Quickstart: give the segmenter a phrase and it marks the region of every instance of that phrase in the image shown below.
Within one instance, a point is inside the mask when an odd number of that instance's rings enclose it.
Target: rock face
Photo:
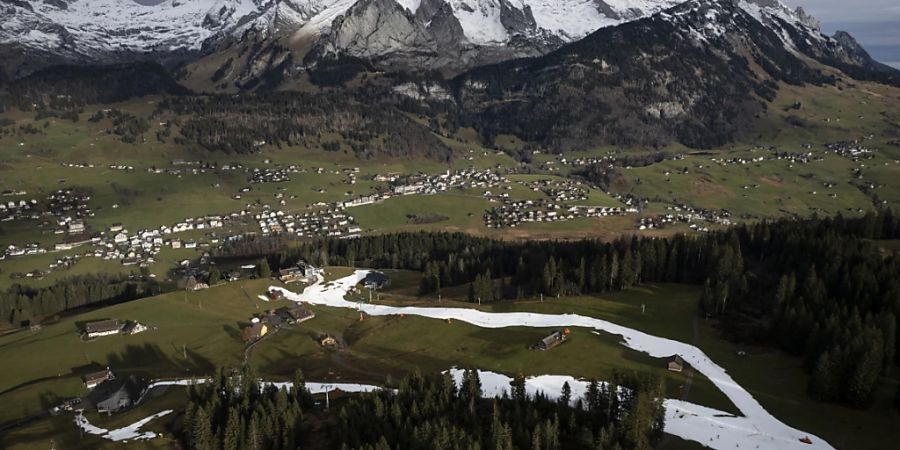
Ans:
[[[850,61],[864,68],[871,70],[888,74],[897,73],[894,68],[874,60],[864,48],[848,33],[844,31],[836,31],[833,38],[840,46]]]
[[[104,64],[148,59],[163,62],[184,61],[215,50],[220,42],[252,32],[257,38],[267,39],[296,28],[323,9],[325,0],[168,0],[153,6],[144,6],[130,0],[0,0],[0,51],[1,69],[12,77],[22,76],[47,65],[62,63],[77,64]]]
[[[514,135],[556,150],[589,149],[607,145],[657,147],[676,142],[696,148],[714,147],[730,142],[750,131],[756,118],[775,97],[779,84],[827,84],[837,82],[832,71],[821,70],[828,64],[856,77],[888,82],[900,72],[884,73],[866,69],[867,56],[859,52],[848,37],[828,38],[810,26],[807,19],[773,1],[760,0],[752,3],[744,1],[690,0],[647,18],[603,29],[543,57],[513,61],[474,69],[454,79],[451,86],[460,107],[473,115],[481,136]]]
[[[679,0],[577,0],[167,0],[154,6],[144,6],[130,0],[0,0],[0,68],[5,75],[16,78],[51,64],[103,64],[148,59],[163,63],[189,61],[250,39],[256,41],[298,37],[313,40],[316,55],[346,55],[380,60],[389,65],[457,70],[520,56],[536,56],[582,37],[599,28],[642,17],[672,5]]]
[[[473,68],[517,58],[541,56],[600,30],[646,18],[679,4],[683,0],[166,0],[154,6],[143,6],[131,0],[0,0],[0,78],[17,78],[52,64],[105,64],[148,60],[172,66],[229,53],[216,61],[221,70],[212,77],[221,86],[257,86],[253,79],[261,73],[284,78],[316,65],[321,59],[360,58],[388,70],[438,70],[451,77]],[[718,0],[703,7],[710,11],[725,6],[752,16],[763,26],[773,31],[784,48],[804,53],[856,76],[880,67],[853,41],[841,35],[834,40],[820,34],[817,21],[801,10],[791,10],[776,0]],[[718,21],[694,32],[709,40],[722,29]],[[234,58],[235,67],[225,67],[227,58]]]

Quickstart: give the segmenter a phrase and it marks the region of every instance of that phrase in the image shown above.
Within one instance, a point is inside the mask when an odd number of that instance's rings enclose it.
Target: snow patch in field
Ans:
[[[82,414],[75,415],[75,421],[77,426],[89,434],[100,436],[105,439],[117,442],[135,440],[146,440],[155,438],[157,434],[151,431],[141,432],[139,429],[151,421],[169,414],[173,412],[172,410],[165,410],[140,420],[126,427],[113,430],[109,430],[92,425]]]

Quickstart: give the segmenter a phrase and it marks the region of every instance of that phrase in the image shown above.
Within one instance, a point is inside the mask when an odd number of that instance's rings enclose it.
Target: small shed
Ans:
[[[260,339],[268,333],[268,326],[264,323],[258,322],[243,329],[243,338],[244,342],[249,343],[255,342]]]
[[[531,346],[532,349],[541,350],[549,350],[563,343],[567,340],[570,333],[569,328],[564,330],[556,330],[537,343]]]
[[[667,370],[675,372],[682,372],[684,368],[685,363],[682,357],[678,355],[674,355],[668,359],[667,364]]]
[[[324,347],[337,347],[338,343],[337,339],[333,336],[326,334],[319,337],[319,344]]]

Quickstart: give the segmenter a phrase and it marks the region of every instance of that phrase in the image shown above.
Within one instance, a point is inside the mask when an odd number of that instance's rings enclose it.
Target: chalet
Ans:
[[[279,315],[285,323],[294,324],[302,323],[315,317],[315,313],[312,311],[300,305],[294,305],[290,307],[283,307],[276,310],[275,314]]]
[[[286,284],[301,281],[305,279],[303,272],[299,267],[295,266],[279,270],[279,280]]]
[[[685,363],[682,357],[678,355],[675,355],[668,359],[667,364],[667,370],[675,372],[682,372],[684,368]]]
[[[123,379],[116,379],[107,381],[97,386],[87,397],[100,413],[109,413],[121,411],[135,405],[141,398],[147,389],[147,384],[133,376]]]
[[[122,329],[122,334],[132,335],[140,333],[148,330],[148,327],[140,323],[133,321],[128,321]]]
[[[81,233],[85,231],[85,225],[83,220],[74,220],[69,223],[68,228],[68,232],[71,234],[76,234]]]
[[[266,295],[269,299],[274,300],[278,300],[284,298],[284,292],[278,289],[269,289],[266,293]]]
[[[284,283],[301,282],[314,283],[318,273],[318,269],[312,265],[301,260],[296,266],[290,267],[279,271],[279,279]]]
[[[324,347],[337,347],[338,343],[337,339],[330,335],[326,334],[319,337],[319,344]]]
[[[87,323],[85,327],[85,331],[86,337],[90,339],[98,337],[107,336],[117,334],[121,331],[122,327],[118,320],[114,319],[105,320]]]
[[[553,348],[565,342],[568,338],[570,331],[567,329],[563,330],[556,330],[540,341],[532,346],[532,349],[545,351]]]
[[[84,383],[87,389],[91,390],[103,383],[107,381],[116,379],[113,373],[108,367],[105,370],[91,373],[84,375]]]
[[[185,290],[197,291],[206,289],[210,288],[208,284],[198,281],[195,276],[191,275],[192,276],[188,276],[185,282]]]
[[[268,327],[265,323],[257,322],[243,329],[243,339],[245,343],[251,343],[256,341],[260,339],[265,336],[268,332]]]
[[[385,274],[378,272],[371,272],[364,278],[363,283],[365,288],[375,290],[382,289],[390,285],[390,279]]]

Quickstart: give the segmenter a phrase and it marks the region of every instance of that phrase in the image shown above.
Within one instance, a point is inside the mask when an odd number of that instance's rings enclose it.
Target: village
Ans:
[[[286,234],[304,238],[326,237],[352,239],[371,231],[358,222],[351,209],[409,195],[434,195],[454,190],[467,194],[479,190],[481,198],[500,205],[489,207],[483,214],[483,225],[490,229],[514,228],[526,223],[550,223],[635,214],[634,229],[638,231],[661,229],[676,223],[687,224],[690,231],[707,232],[710,225],[727,226],[734,221],[729,211],[694,207],[672,199],[661,214],[642,214],[651,200],[628,193],[603,192],[620,205],[591,204],[591,187],[578,179],[552,175],[542,178],[517,178],[524,169],[498,166],[490,169],[466,168],[450,170],[435,174],[386,172],[367,176],[375,185],[370,193],[357,194],[348,199],[329,202],[311,201],[300,209],[288,208],[286,201],[302,198],[303,194],[287,188],[289,182],[304,174],[341,175],[343,185],[355,185],[361,176],[359,167],[326,168],[321,166],[273,165],[267,159],[262,167],[250,167],[243,164],[173,160],[168,168],[151,167],[145,170],[154,174],[191,175],[235,172],[244,174],[248,184],[233,195],[236,200],[250,192],[254,184],[281,183],[273,195],[276,205],[270,205],[258,200],[230,213],[189,217],[170,225],[132,231],[119,222],[99,231],[91,226],[95,212],[89,205],[92,197],[89,191],[76,188],[56,189],[40,199],[28,199],[25,191],[9,190],[3,192],[4,201],[0,201],[0,221],[38,220],[41,233],[61,236],[58,242],[49,245],[36,242],[10,243],[0,251],[0,259],[57,252],[65,253],[43,267],[8,272],[12,279],[42,278],[56,271],[71,268],[86,258],[116,261],[125,267],[145,268],[155,264],[164,248],[210,251],[232,238],[244,235],[272,236]],[[864,168],[862,161],[873,157],[863,138],[826,144],[824,151],[814,151],[810,145],[803,145],[803,152],[786,152],[774,147],[756,147],[749,149],[751,156],[708,157],[705,163],[663,170],[660,174],[667,183],[674,177],[705,169],[705,165],[734,166],[758,165],[780,160],[790,166],[823,161],[826,151],[861,163],[854,173],[854,186],[877,202],[885,204],[876,191],[881,185],[861,180]],[[552,174],[565,166],[575,169],[595,164],[626,169],[639,164],[683,160],[686,155],[659,153],[637,158],[611,153],[602,156],[584,157],[549,156],[536,166]],[[827,180],[823,182],[824,195],[837,199],[834,182]],[[743,197],[750,197],[760,183],[742,185]],[[109,169],[131,171],[137,169],[130,164],[108,164]],[[65,168],[93,168],[89,163],[62,163]],[[321,195],[327,188],[314,186],[312,190]],[[809,195],[818,195],[818,190],[810,190]],[[533,156],[546,156],[535,150]],[[523,190],[535,193],[521,196]]]

